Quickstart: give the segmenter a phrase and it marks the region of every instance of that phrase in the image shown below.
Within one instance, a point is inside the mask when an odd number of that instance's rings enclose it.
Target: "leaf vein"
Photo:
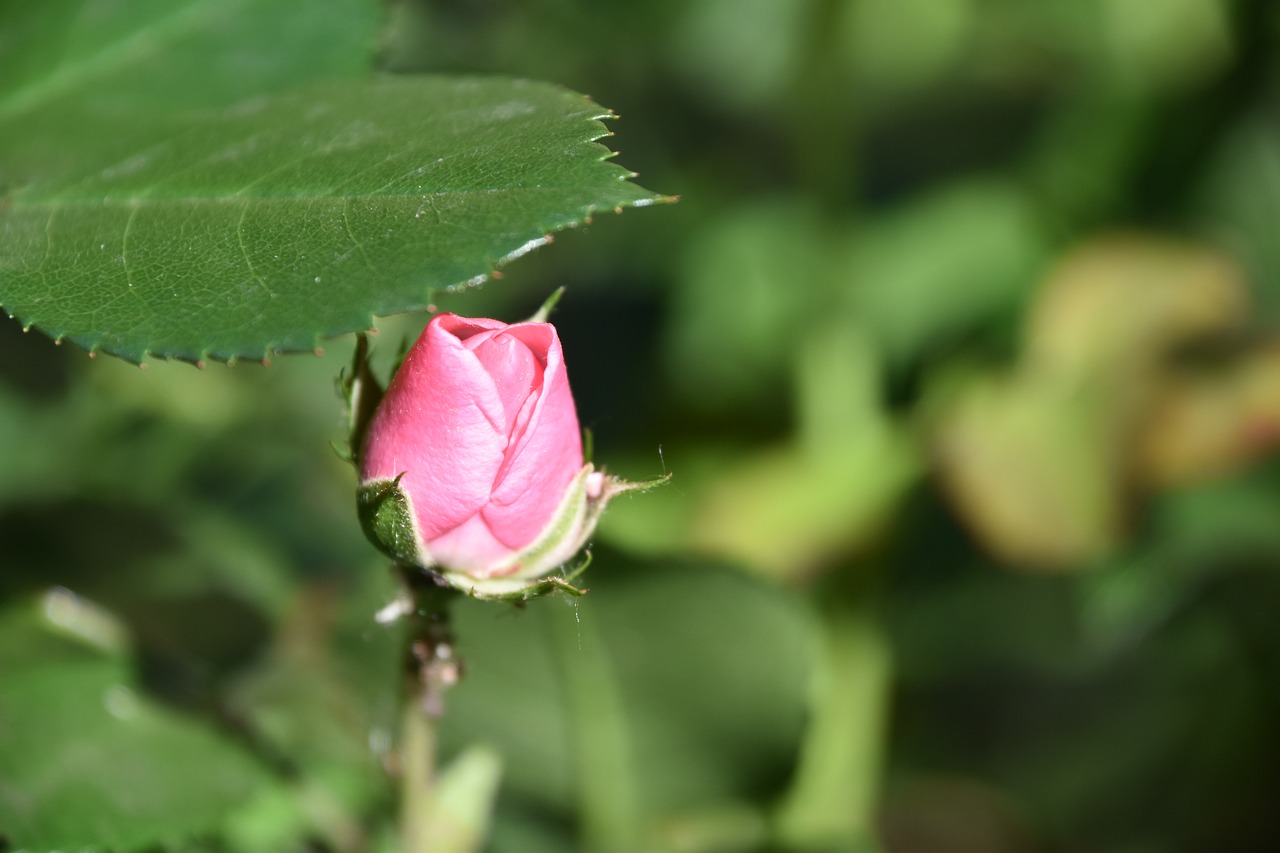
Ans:
[[[100,208],[114,206],[154,206],[187,204],[272,203],[333,203],[357,201],[414,201],[430,198],[528,194],[559,194],[570,191],[598,194],[603,187],[599,184],[542,184],[535,186],[504,186],[449,189],[427,192],[331,194],[283,194],[276,196],[245,197],[238,195],[207,196],[189,195],[167,197],[154,195],[144,196],[99,197],[90,199],[54,198],[43,200],[15,199],[12,210],[26,209],[31,210],[62,207],[81,208]],[[638,197],[646,194],[623,181],[625,175],[620,173],[618,180],[623,189],[630,190]]]
[[[43,285],[47,291],[51,289],[49,279],[45,268],[52,251],[52,230],[55,217],[57,216],[58,209],[51,209],[45,224],[45,248],[39,264],[37,268]]]
[[[359,252],[365,264],[366,268],[372,272],[376,272],[376,269],[369,258],[363,242],[356,238],[351,228],[348,213],[350,199],[344,199],[341,210],[344,227],[348,236]]]
[[[130,204],[130,213],[125,225],[122,235],[121,242],[121,260],[125,274],[126,284],[128,288],[133,288],[132,272],[130,266],[128,254],[128,244],[131,231],[138,212],[141,206],[137,204]]]
[[[242,209],[241,215],[237,223],[236,234],[239,247],[247,268],[254,281],[261,287],[266,288],[265,282],[257,272],[250,257],[244,238],[243,231],[243,225],[251,204],[245,203]]]

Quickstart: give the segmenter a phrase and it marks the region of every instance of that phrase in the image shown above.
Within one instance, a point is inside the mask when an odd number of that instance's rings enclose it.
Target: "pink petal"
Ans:
[[[489,332],[495,332],[507,328],[507,324],[494,320],[483,318],[465,318],[455,314],[445,313],[436,316],[432,321],[440,323],[441,327],[464,343],[470,342],[471,338]]]
[[[495,536],[513,549],[521,549],[530,544],[546,526],[563,498],[568,486],[583,464],[580,429],[558,338],[552,325],[531,323],[510,326],[507,333],[524,341],[535,354],[545,353],[543,388],[531,411],[517,418],[517,429],[495,482],[491,502],[481,513]]]
[[[494,536],[484,519],[478,514],[466,520],[459,526],[436,537],[428,542],[428,548],[432,557],[437,563],[454,571],[465,572],[478,577],[491,576],[486,570],[511,556],[512,551]]]
[[[503,326],[495,321],[466,321],[444,313],[434,318],[405,358],[370,425],[365,444],[361,481],[405,475],[400,484],[411,497],[424,540],[430,540],[458,526],[485,506],[508,444],[505,410],[493,382],[474,354],[468,351],[454,331],[469,336],[486,330],[485,325]]]
[[[520,411],[530,396],[536,396],[542,385],[543,365],[520,338],[502,331],[494,333],[472,350],[479,361],[493,381],[504,410],[504,428],[509,436]]]

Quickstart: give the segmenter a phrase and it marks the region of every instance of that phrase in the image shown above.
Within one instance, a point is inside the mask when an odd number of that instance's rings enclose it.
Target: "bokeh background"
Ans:
[[[467,670],[444,720],[445,758],[476,742],[496,748],[505,769],[489,847],[496,851],[888,851],[906,853],[1264,851],[1280,846],[1280,463],[1270,454],[1280,435],[1280,6],[1268,0],[397,0],[376,63],[391,72],[497,73],[558,81],[615,110],[618,160],[679,203],[597,219],[516,263],[483,288],[438,297],[441,309],[511,320],[526,316],[558,285],[569,288],[554,317],[596,461],[633,480],[673,472],[669,487],[617,502],[598,529],[585,599],[458,607],[455,627]],[[229,368],[92,360],[6,321],[0,327],[0,797],[0,834],[96,839],[106,850],[392,850],[395,795],[384,771],[398,706],[397,636],[371,619],[394,591],[386,565],[362,539],[353,512],[354,475],[329,447],[341,441],[342,409],[333,386],[353,341],[332,340],[325,354]],[[424,317],[387,319],[374,340],[382,364]]]

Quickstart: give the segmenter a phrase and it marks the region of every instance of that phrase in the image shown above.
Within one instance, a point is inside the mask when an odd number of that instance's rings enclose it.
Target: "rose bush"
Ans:
[[[596,471],[584,461],[580,428],[557,332],[549,322],[511,323],[441,314],[431,320],[398,369],[368,423],[359,454],[361,518],[372,541],[398,561],[432,569],[451,584],[477,595],[517,591],[570,560],[582,548],[609,497],[632,486]]]

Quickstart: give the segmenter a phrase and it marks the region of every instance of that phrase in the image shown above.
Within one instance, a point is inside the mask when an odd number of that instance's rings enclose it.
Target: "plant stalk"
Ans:
[[[875,813],[879,791],[889,694],[892,684],[892,655],[872,594],[863,591],[846,599],[837,594],[822,605],[822,650],[811,688],[811,719],[802,744],[796,776],[775,817],[777,838],[789,849],[818,850],[875,850]]]
[[[414,567],[396,566],[413,609],[405,616],[407,624],[403,669],[404,705],[399,753],[401,776],[401,833],[405,853],[444,853],[451,849],[446,839],[439,836],[435,805],[437,781],[437,725],[444,711],[444,696],[460,675],[460,663],[455,654],[447,611],[454,592],[436,585],[431,578]]]

